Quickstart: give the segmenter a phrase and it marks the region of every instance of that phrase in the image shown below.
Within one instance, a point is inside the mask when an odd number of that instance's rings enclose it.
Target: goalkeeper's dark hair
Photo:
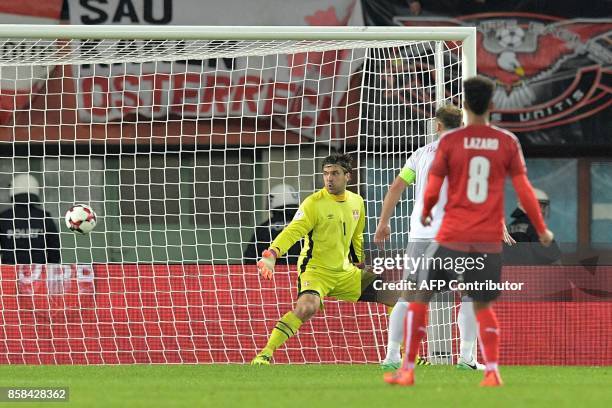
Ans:
[[[463,117],[462,110],[454,105],[450,104],[438,108],[435,114],[435,118],[441,123],[442,123],[447,130],[453,129],[457,128],[461,126]]]
[[[328,165],[338,165],[343,168],[345,173],[350,173],[352,170],[352,157],[348,154],[334,153],[329,156],[325,157],[322,164],[322,169]]]
[[[494,82],[485,77],[478,75],[464,81],[463,85],[465,102],[467,108],[477,115],[481,115],[487,112],[492,99],[495,86]]]

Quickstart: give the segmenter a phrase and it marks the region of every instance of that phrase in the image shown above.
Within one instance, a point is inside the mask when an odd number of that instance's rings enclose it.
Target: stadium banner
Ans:
[[[175,118],[217,119],[250,117],[254,119],[261,117],[271,118],[279,127],[292,129],[309,138],[329,139],[335,108],[345,95],[349,83],[351,71],[358,68],[347,61],[345,50],[256,57],[216,58],[203,61],[186,60],[170,62],[84,65],[75,72],[78,94],[78,118],[80,123],[94,123],[121,122],[123,118],[135,115],[142,122]],[[306,2],[301,1],[271,0],[252,2],[240,0],[226,0],[221,6],[217,1],[185,0],[111,0],[107,1],[69,0],[70,24],[139,24],[172,25],[247,25],[325,26],[364,25],[360,4],[357,0],[317,0]],[[121,51],[122,43],[111,45],[106,51],[110,57]],[[220,41],[214,46],[231,49],[232,43]]]
[[[91,266],[34,267],[0,266],[0,300],[2,304],[0,339],[0,364],[119,364],[142,363],[244,363],[249,361],[262,346],[281,314],[290,309],[296,297],[296,271],[278,265],[273,284],[261,282],[255,266],[227,265],[95,264]],[[495,307],[504,333],[501,354],[501,364],[568,365],[612,365],[612,348],[600,346],[612,337],[612,309],[596,289],[580,289],[581,282],[572,286],[576,296],[562,301],[538,300],[518,301],[502,297]],[[386,307],[372,304],[325,301],[325,312],[303,325],[298,336],[274,355],[276,363],[333,363],[339,360],[377,364],[384,353],[386,319],[372,319],[372,313],[384,313]],[[582,267],[506,267],[503,274],[504,279],[537,281],[534,275],[542,277],[537,285],[541,286],[558,274],[577,281],[591,274],[607,278],[610,287],[611,267],[600,267],[596,270]],[[566,336],[580,331],[581,336]]]
[[[17,279],[18,309],[32,313],[37,323],[43,324],[60,319],[67,321],[81,321],[83,317],[82,310],[87,309],[91,311],[95,308],[94,289],[94,270],[91,265],[71,264],[20,264],[13,267],[2,266],[3,270],[8,269],[14,281],[15,274]]]
[[[19,264],[15,266],[18,279],[18,290],[20,295],[30,295],[34,296],[41,295],[91,294],[94,294],[94,271],[92,265],[72,264]]]
[[[51,67],[36,67],[32,69],[27,66],[2,66],[0,70],[0,123],[6,123],[12,115],[13,111],[25,108],[29,105],[32,96],[44,87],[46,80],[51,72]],[[0,2],[0,24],[59,24],[63,0],[47,0],[43,2],[36,0],[21,0]],[[9,45],[13,41],[3,42],[2,52],[6,56],[7,50],[13,52],[18,49]],[[26,51],[29,46],[25,46],[21,51]]]
[[[417,17],[405,5],[393,0],[365,0],[364,5],[367,24],[410,26],[476,26],[478,31],[478,72],[496,81],[497,87],[494,99],[496,109],[492,116],[493,123],[520,134],[522,144],[529,146],[579,146],[610,145],[609,130],[612,125],[612,70],[609,66],[612,62],[612,18],[581,18],[578,13],[567,19],[533,12],[513,11],[511,6],[504,12],[482,5],[478,14],[448,15],[427,11],[427,1]]]

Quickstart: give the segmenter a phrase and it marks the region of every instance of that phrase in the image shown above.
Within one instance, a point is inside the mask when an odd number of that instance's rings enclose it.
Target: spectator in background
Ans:
[[[257,260],[262,257],[263,252],[268,248],[270,244],[280,233],[293,218],[299,206],[299,195],[293,186],[286,184],[278,184],[270,190],[269,200],[270,218],[260,225],[256,227],[254,234],[244,253],[244,264],[256,264]],[[300,241],[288,250],[286,257],[287,263],[292,265],[296,265],[301,249],[301,245]]]
[[[546,265],[556,263],[560,260],[561,252],[557,242],[554,239],[550,246],[546,247],[541,244],[535,229],[524,210],[520,201],[511,216],[513,220],[507,228],[510,235],[518,244],[513,246],[504,245],[504,250],[503,254],[504,264],[513,265]],[[535,195],[539,203],[544,219],[548,218],[550,207],[550,201],[548,195],[540,189],[534,188]]]
[[[12,207],[0,213],[0,258],[2,264],[37,264],[60,263],[60,242],[58,229],[50,214],[40,207],[40,187],[37,179],[28,174],[16,174],[10,188],[10,197],[12,201]]]
[[[412,16],[416,16],[421,15],[422,11],[422,8],[420,0],[408,0],[408,5],[410,13]]]

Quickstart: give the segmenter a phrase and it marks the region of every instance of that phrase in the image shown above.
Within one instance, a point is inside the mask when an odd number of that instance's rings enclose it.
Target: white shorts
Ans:
[[[409,242],[406,249],[405,253],[408,258],[416,259],[426,257],[426,251],[429,246],[435,239],[416,238],[412,238]],[[406,264],[403,273],[403,280],[407,280],[417,282],[418,278],[419,270],[415,270],[413,267],[414,263],[408,262],[410,263]],[[420,263],[424,262],[424,258]],[[418,269],[424,269],[423,267]]]

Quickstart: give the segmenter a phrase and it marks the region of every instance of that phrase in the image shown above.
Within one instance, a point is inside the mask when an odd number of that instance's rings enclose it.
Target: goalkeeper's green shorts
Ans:
[[[339,300],[354,302],[361,300],[368,301],[374,301],[372,284],[378,275],[362,270],[353,265],[349,270],[340,272],[327,270],[317,266],[315,267],[306,267],[306,270],[298,275],[298,296],[305,293],[316,292],[322,300],[326,297],[332,297]]]

